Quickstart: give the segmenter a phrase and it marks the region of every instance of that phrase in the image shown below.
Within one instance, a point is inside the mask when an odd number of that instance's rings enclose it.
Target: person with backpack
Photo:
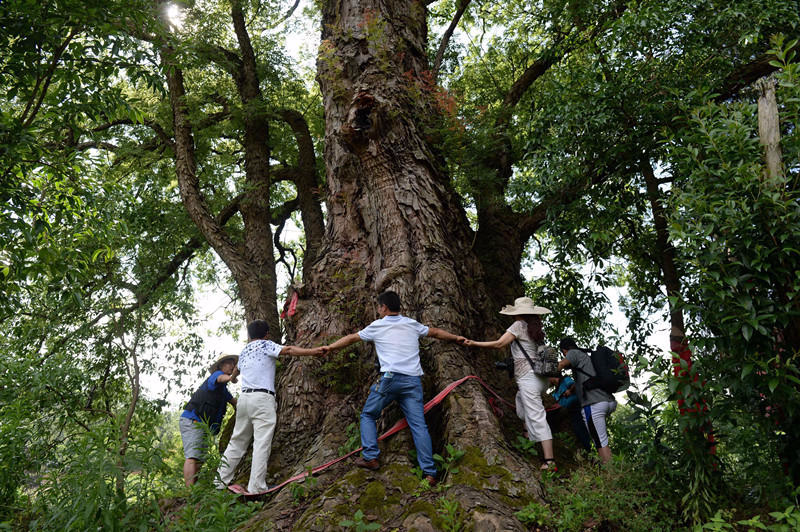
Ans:
[[[550,386],[547,378],[554,375],[535,367],[542,362],[547,349],[544,336],[541,316],[550,313],[549,309],[537,306],[528,296],[515,299],[514,305],[505,305],[499,314],[514,316],[515,321],[498,340],[481,342],[472,340],[465,341],[466,346],[501,349],[510,344],[514,368],[514,376],[519,389],[518,400],[520,413],[523,417],[529,440],[540,442],[543,450],[544,462],[540,469],[556,469],[553,448],[552,434],[546,419],[546,414],[541,395]]]
[[[573,338],[565,337],[559,342],[559,347],[565,358],[559,362],[559,370],[572,368],[576,386],[577,394],[581,404],[581,414],[602,462],[606,463],[610,461],[612,456],[609,441],[606,422],[608,417],[616,410],[617,404],[612,394],[605,390],[600,386],[593,386],[603,376],[598,376],[591,357],[586,351],[579,348]]]
[[[187,487],[194,484],[198,473],[206,456],[207,445],[206,432],[202,424],[207,424],[209,432],[213,435],[218,434],[228,403],[236,407],[236,400],[227,389],[227,383],[236,381],[238,355],[223,354],[210,366],[210,374],[192,395],[179,420],[179,428],[183,444],[185,459],[183,470],[184,481]]]

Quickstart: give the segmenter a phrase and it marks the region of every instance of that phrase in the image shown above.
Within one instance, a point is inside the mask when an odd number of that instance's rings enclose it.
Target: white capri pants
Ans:
[[[517,379],[518,389],[516,397],[516,403],[517,415],[524,421],[530,440],[539,442],[552,439],[552,434],[546,419],[546,412],[542,402],[541,393],[547,389],[548,385],[547,379],[540,377],[530,371]]]

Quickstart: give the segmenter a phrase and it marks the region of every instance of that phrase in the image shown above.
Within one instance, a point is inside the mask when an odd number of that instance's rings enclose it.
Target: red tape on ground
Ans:
[[[265,495],[279,490],[287,484],[304,479],[310,474],[316,474],[348,458],[361,451],[364,447],[360,447],[342,456],[319,466],[312,468],[310,473],[307,471],[294,476],[277,485],[273,486],[265,492],[253,493],[249,493],[241,486],[235,484],[227,487],[231,492],[248,497],[253,497]],[[457,387],[468,380],[475,379],[491,394],[501,402],[510,408],[515,410],[516,406],[502,397],[477,376],[469,375],[451,383],[430,400],[424,406],[424,412],[426,413],[431,409],[436,406]],[[396,423],[389,429],[378,437],[379,442],[380,441],[408,427],[407,421],[403,418]],[[556,406],[548,409],[549,410],[560,408],[560,406]]]

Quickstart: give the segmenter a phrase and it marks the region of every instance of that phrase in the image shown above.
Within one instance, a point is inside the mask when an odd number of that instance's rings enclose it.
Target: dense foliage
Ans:
[[[588,345],[611,342],[628,351],[640,384],[614,418],[612,442],[620,463],[604,472],[579,461],[560,482],[547,478],[551,506],[531,505],[516,515],[524,525],[560,529],[610,525],[645,530],[656,520],[666,529],[707,521],[709,530],[748,525],[767,507],[776,531],[793,523],[800,470],[800,69],[797,51],[800,5],[786,0],[590,2],[558,1],[536,2],[436,2],[429,7],[431,28],[446,27],[459,7],[465,11],[438,71],[408,85],[409,98],[433,93],[442,119],[427,117],[424,126],[472,217],[487,276],[511,281],[497,293],[520,288],[555,311],[546,324],[550,341],[569,333]],[[162,373],[169,386],[183,389],[207,354],[196,333],[195,291],[199,285],[219,282],[241,297],[241,279],[220,265],[184,203],[175,166],[176,145],[167,75],[182,70],[201,197],[235,246],[246,247],[248,223],[237,202],[251,190],[244,137],[252,116],[265,117],[272,179],[266,197],[279,238],[268,238],[269,252],[299,283],[308,234],[289,244],[279,236],[288,219],[302,225],[298,168],[311,171],[316,204],[324,170],[321,159],[304,160],[301,136],[286,111],[296,111],[306,126],[311,154],[322,153],[322,102],[311,71],[284,52],[292,28],[317,25],[317,6],[287,11],[281,2],[197,2],[187,5],[180,25],[142,1],[44,3],[6,0],[0,6],[0,347],[4,385],[0,388],[0,527],[40,530],[231,530],[256,510],[211,489],[212,458],[195,489],[180,486],[181,451],[173,418],[160,400],[142,396],[141,376]],[[779,176],[768,175],[760,142],[756,78],[775,80],[783,165]],[[259,99],[245,102],[229,50],[241,45],[228,20],[232,5],[244,11],[258,59]],[[692,357],[674,369],[665,345],[648,345],[648,336],[683,323]],[[629,330],[614,330],[608,321],[610,288],[620,289]],[[443,498],[439,511],[453,527],[464,518],[456,504]],[[512,90],[534,64],[543,69],[518,95]],[[430,41],[428,55],[436,58],[439,36]],[[676,399],[696,408],[685,413]],[[163,63],[169,49],[175,64]]]

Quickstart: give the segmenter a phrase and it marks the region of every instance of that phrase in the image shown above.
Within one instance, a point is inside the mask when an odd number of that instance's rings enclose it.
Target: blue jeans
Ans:
[[[397,401],[408,423],[416,449],[418,463],[424,474],[436,476],[436,469],[432,454],[432,442],[425,422],[423,408],[423,391],[420,377],[387,372],[382,375],[379,383],[372,386],[360,417],[360,426],[361,440],[363,448],[362,455],[364,459],[369,460],[377,458],[380,452],[378,448],[376,421],[380,416],[383,409],[393,401]]]

